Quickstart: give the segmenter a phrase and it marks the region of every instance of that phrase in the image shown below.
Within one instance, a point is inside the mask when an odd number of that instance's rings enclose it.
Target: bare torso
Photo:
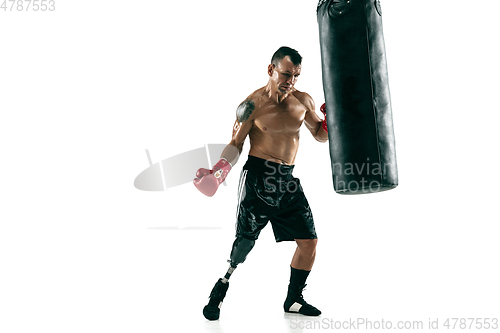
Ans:
[[[242,151],[243,144],[247,136],[250,138],[250,155],[275,162],[290,165],[294,164],[299,145],[299,137],[300,127],[304,123],[315,139],[320,142],[326,142],[329,136],[321,127],[322,120],[316,114],[314,101],[307,93],[296,90],[293,86],[300,72],[300,66],[294,66],[286,56],[277,67],[271,64],[268,68],[270,78],[267,85],[255,91],[250,95],[239,105],[236,114],[236,119],[233,129],[233,138],[220,157],[234,165]]]
[[[248,134],[250,139],[250,149],[249,154],[258,157],[279,163],[290,164],[294,164],[299,145],[299,132],[306,114],[307,108],[299,99],[304,98],[303,93],[296,90],[289,94],[284,100],[279,103],[267,96],[265,92],[265,88],[261,88],[249,96],[255,103],[255,108],[253,112],[253,126]]]

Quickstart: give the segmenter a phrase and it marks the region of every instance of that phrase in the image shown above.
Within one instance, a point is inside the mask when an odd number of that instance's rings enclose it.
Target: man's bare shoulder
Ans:
[[[314,101],[310,95],[308,93],[295,90],[293,93],[294,97],[295,97],[305,106],[307,110],[314,110],[315,106],[314,105]]]
[[[258,89],[252,93],[238,106],[237,111],[237,121],[242,122],[252,118],[255,113],[256,109],[258,110],[262,100],[263,93],[264,87]]]

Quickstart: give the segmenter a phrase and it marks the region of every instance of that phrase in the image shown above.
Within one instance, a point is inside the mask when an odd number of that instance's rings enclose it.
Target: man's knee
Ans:
[[[251,250],[255,244],[255,240],[252,240],[240,237],[237,237],[234,242],[233,245],[230,257],[231,266],[235,267],[239,264],[244,262],[248,254]]]
[[[296,239],[296,242],[301,251],[308,253],[312,255],[315,254],[316,247],[317,243],[317,239]]]

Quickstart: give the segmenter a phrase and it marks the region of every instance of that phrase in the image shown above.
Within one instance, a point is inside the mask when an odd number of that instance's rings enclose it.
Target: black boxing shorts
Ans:
[[[294,165],[285,165],[272,162],[250,155],[241,173],[238,189],[238,200],[236,230],[236,237],[241,237],[253,240],[257,239],[261,231],[270,220],[276,242],[285,241],[292,241],[296,239],[316,239],[317,237],[314,225],[313,216],[299,180],[292,175]]]

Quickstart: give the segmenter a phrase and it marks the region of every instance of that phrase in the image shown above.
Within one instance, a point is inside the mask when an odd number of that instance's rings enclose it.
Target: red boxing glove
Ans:
[[[324,102],[323,104],[320,108],[320,111],[324,114],[325,118],[322,123],[322,126],[326,133],[327,132],[328,134],[328,131],[326,119],[326,106]]]
[[[226,178],[228,174],[232,167],[230,163],[226,159],[222,159],[213,167],[212,171],[201,167],[196,173],[196,177],[193,181],[196,188],[202,193],[210,197],[214,195],[217,190],[219,186]]]

